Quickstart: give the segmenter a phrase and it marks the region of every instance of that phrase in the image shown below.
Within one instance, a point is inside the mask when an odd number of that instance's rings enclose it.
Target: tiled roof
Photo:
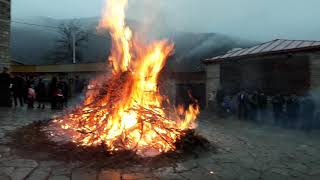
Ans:
[[[272,41],[257,45],[249,48],[241,49],[237,49],[229,52],[223,55],[214,57],[209,59],[205,60],[205,62],[214,62],[220,60],[235,58],[244,57],[252,55],[259,55],[273,53],[284,52],[289,51],[293,51],[297,50],[297,51],[306,49],[311,48],[320,48],[320,41],[313,41],[297,40],[293,40],[277,39]]]

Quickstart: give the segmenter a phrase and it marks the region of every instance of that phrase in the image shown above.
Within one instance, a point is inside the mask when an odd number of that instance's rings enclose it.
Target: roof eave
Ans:
[[[264,56],[275,55],[289,53],[297,53],[305,51],[310,52],[320,50],[320,45],[318,46],[308,47],[296,49],[292,49],[284,50],[269,52],[254,54],[245,55],[241,56],[231,57],[226,58],[208,59],[202,61],[202,62],[207,65],[208,64],[219,64],[225,61],[232,60],[236,60],[246,58],[259,57]]]

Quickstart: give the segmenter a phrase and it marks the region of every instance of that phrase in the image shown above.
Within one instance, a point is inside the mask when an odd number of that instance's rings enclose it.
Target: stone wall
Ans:
[[[11,59],[9,53],[10,32],[10,28],[11,10],[11,1],[9,0],[0,0],[0,68],[7,66],[8,68]]]
[[[209,103],[209,99],[217,93],[217,91],[220,87],[220,65],[218,64],[209,64],[208,66],[207,64],[206,71],[207,75],[206,76],[206,89],[207,105],[207,107]]]

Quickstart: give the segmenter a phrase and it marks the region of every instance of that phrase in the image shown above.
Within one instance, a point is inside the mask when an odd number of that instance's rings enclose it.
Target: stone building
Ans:
[[[10,36],[10,29],[11,9],[11,0],[0,0],[0,68],[5,66],[9,66],[10,62],[9,48]]]
[[[316,89],[320,87],[320,41],[313,41],[291,40],[277,39],[272,41],[257,45],[249,48],[232,50],[223,55],[204,60],[206,67],[206,94],[215,94],[219,88],[226,94],[233,95],[242,90],[251,91],[260,90],[270,95],[277,93],[287,94],[294,93],[301,95]]]

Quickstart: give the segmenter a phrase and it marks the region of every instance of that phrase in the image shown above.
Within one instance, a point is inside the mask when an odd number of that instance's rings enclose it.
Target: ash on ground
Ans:
[[[217,146],[211,143],[202,136],[197,134],[195,130],[189,130],[184,133],[185,135],[175,143],[176,149],[177,150],[169,152],[153,157],[140,157],[133,151],[108,152],[103,144],[101,146],[89,147],[80,146],[72,142],[64,143],[57,143],[49,138],[44,130],[49,126],[50,121],[38,121],[23,127],[10,134],[12,141],[10,144],[17,152],[19,154],[23,156],[41,160],[56,160],[69,162],[73,161],[90,162],[94,166],[118,168],[122,168],[134,165],[145,165],[157,167],[165,166],[195,158],[206,154],[206,152],[212,151],[217,152]]]

